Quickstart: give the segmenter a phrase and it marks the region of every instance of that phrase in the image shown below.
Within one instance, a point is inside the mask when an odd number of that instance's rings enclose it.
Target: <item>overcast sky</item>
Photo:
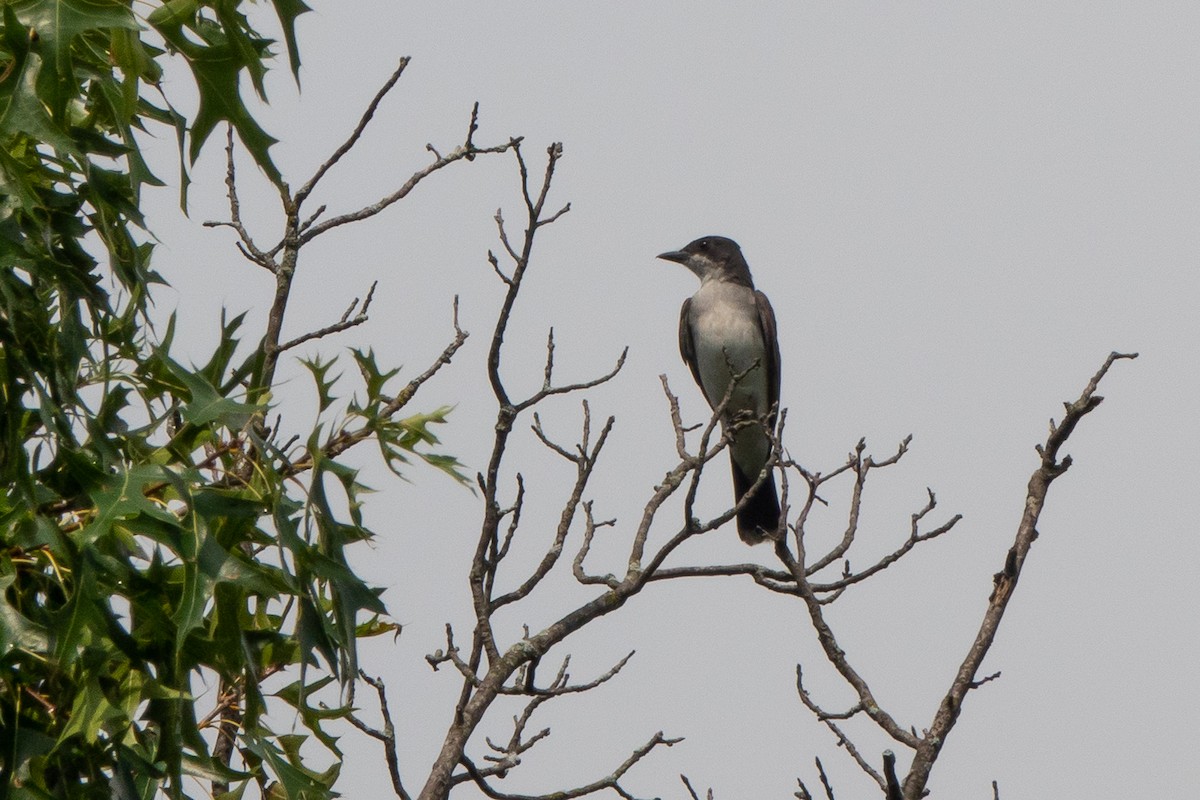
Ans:
[[[694,275],[653,257],[707,233],[736,238],[778,314],[789,452],[812,470],[831,471],[862,436],[880,457],[911,432],[913,452],[870,484],[856,566],[900,543],[931,486],[943,515],[965,514],[957,529],[841,599],[828,613],[842,643],[885,707],[905,725],[927,726],[976,629],[1020,516],[1038,441],[1112,350],[1140,352],[1105,378],[1103,405],[1080,425],[1068,448],[1076,463],[1052,488],[1034,548],[984,672],[1004,675],[971,695],[929,782],[936,798],[990,798],[993,778],[1005,798],[1191,798],[1200,779],[1198,657],[1200,379],[1196,306],[1200,298],[1200,7],[1193,3],[630,3],[600,11],[595,4],[359,1],[350,9],[318,0],[300,23],[303,94],[298,97],[282,64],[263,123],[282,142],[272,150],[287,179],[300,184],[342,139],[401,55],[414,60],[357,151],[326,179],[319,199],[333,213],[361,206],[392,190],[427,161],[426,141],[448,150],[461,140],[473,100],[481,103],[480,145],[523,134],[535,169],[550,141],[566,147],[550,202],[573,210],[542,234],[507,344],[506,374],[516,395],[538,387],[546,328],[554,326],[564,381],[602,374],[627,344],[630,363],[614,383],[588,394],[595,416],[616,415],[617,426],[590,493],[613,541],[625,541],[650,490],[676,457],[658,375],[665,372],[693,423],[708,412],[676,350],[678,305],[697,288]],[[679,772],[724,800],[792,796],[797,775],[816,788],[812,757],[820,754],[842,798],[873,796],[871,787],[794,695],[794,664],[804,662],[817,697],[838,710],[852,699],[823,661],[801,605],[732,579],[653,588],[569,643],[575,678],[594,678],[632,648],[639,652],[617,681],[544,714],[554,733],[503,786],[511,791],[541,792],[603,776],[658,729],[687,740],[642,762],[627,782],[640,796],[684,797]],[[421,392],[419,407],[457,404],[443,441],[472,474],[486,464],[494,407],[482,367],[502,287],[487,264],[497,206],[520,222],[514,161],[505,155],[455,165],[376,220],[329,234],[305,252],[284,337],[328,324],[378,279],[371,322],[305,354],[369,346],[411,378],[449,342],[452,296],[472,337],[455,362]],[[380,537],[358,560],[405,628],[400,640],[367,646],[364,666],[389,681],[407,779],[418,790],[448,724],[458,683],[424,664],[451,621],[465,641],[471,612],[465,575],[479,523],[481,499],[429,469],[412,468],[405,483],[372,468],[368,518]],[[156,197],[163,311],[178,306],[198,360],[213,338],[221,305],[264,320],[272,278],[238,258],[228,231],[199,230],[199,221],[224,217],[221,152],[215,145],[196,168],[191,221],[173,215],[174,188]],[[511,468],[527,476],[529,548],[547,539],[561,507],[563,465],[527,436],[513,446]],[[350,797],[385,797],[387,775],[376,743],[350,735],[343,792]],[[680,564],[771,558],[765,547],[747,552],[730,526],[688,545]],[[272,192],[250,181],[242,208],[265,239],[279,228]],[[546,622],[581,595],[566,582],[531,601],[527,621]],[[549,432],[570,442],[580,422],[578,399],[563,399],[542,413]],[[294,364],[282,399],[300,431],[311,408],[308,381]],[[818,542],[840,535],[847,485],[836,486],[814,528]],[[730,502],[725,467],[710,472],[699,506],[715,514]],[[475,735],[508,738],[510,707],[498,707]],[[876,764],[887,741],[851,725]],[[676,506],[657,529],[663,538],[680,522]],[[167,88],[186,107],[184,80]]]

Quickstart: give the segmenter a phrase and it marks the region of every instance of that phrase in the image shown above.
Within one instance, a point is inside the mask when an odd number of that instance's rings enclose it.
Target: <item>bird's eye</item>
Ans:
[[[708,249],[710,243],[706,240],[702,240],[698,245],[699,249],[703,251]]]

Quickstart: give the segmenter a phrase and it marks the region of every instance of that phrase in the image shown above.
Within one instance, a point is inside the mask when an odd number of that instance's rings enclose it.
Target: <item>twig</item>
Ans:
[[[815,757],[815,764],[817,768],[820,780],[825,791],[828,800],[835,800],[833,789],[821,763],[819,757]]]
[[[412,59],[406,56],[401,58],[396,68],[365,109],[352,133],[318,169],[314,174],[294,195],[294,200],[297,206],[301,205],[328,171],[347,153],[354,147],[370,122],[383,99],[395,85]]]
[[[375,729],[363,722],[352,712],[348,717],[349,722],[359,730],[384,744],[385,756],[394,792],[400,800],[411,800],[402,783],[399,767],[395,731],[386,696],[385,686],[382,678],[372,678],[360,670],[359,676],[376,690],[384,723],[382,730]]]
[[[893,751],[889,750],[885,750],[882,755],[884,767],[884,773],[886,781],[886,796],[887,800],[902,800],[900,783],[896,771],[896,757]]]
[[[340,321],[336,323],[298,337],[279,346],[279,352],[285,351],[311,340],[320,338],[355,327],[364,323],[368,320],[368,311],[376,287],[378,282],[376,280],[371,286],[359,313],[352,318],[350,317],[360,301],[356,298],[344,314]]]
[[[334,228],[373,217],[405,197],[422,181],[430,175],[460,160],[473,160],[476,155],[502,153],[514,148],[518,139],[511,139],[504,144],[481,148],[475,145],[472,138],[476,129],[479,107],[477,102],[473,107],[467,140],[445,155],[438,155],[432,163],[414,172],[400,188],[377,201],[352,212],[345,213],[315,224],[299,235],[299,244],[303,245]],[[320,171],[314,179],[324,173]]]
[[[776,554],[791,573],[801,596],[809,612],[810,618],[827,659],[855,691],[865,712],[883,731],[897,741],[911,748],[917,747],[917,738],[898,724],[878,703],[865,680],[850,664],[844,650],[839,646],[832,630],[825,620],[822,607],[808,581],[802,561],[803,551],[795,556],[789,551],[786,540],[776,542]]]
[[[864,773],[878,784],[880,788],[884,789],[886,785],[884,777],[870,765],[869,761],[861,754],[853,742],[832,719],[824,719],[824,723],[834,735],[837,741],[837,745],[845,749],[850,756]]]
[[[680,777],[686,788],[692,800],[700,800],[700,799],[686,775],[681,774]],[[714,796],[713,791],[710,787],[706,794],[706,800],[713,800]]]
[[[606,421],[594,446],[589,451],[590,419],[590,409],[585,400],[583,406],[583,432],[577,455],[549,442],[541,432],[540,423],[534,427],[540,439],[576,465],[576,479],[569,496],[563,508],[553,541],[534,571],[520,586],[491,602],[492,611],[526,597],[548,574],[559,558],[576,511],[601,452],[615,423],[615,418],[610,416]]]
[[[845,574],[842,579],[828,583],[813,583],[812,587],[815,592],[834,592],[867,579],[895,563],[919,543],[933,539],[950,531],[962,518],[962,514],[956,514],[946,522],[936,528],[924,533],[920,532],[919,525],[925,516],[936,507],[936,499],[932,490],[927,489],[929,500],[925,507],[911,516],[910,535],[901,546],[866,569],[852,574]],[[810,567],[806,572],[811,576],[814,572]]]
[[[512,794],[498,791],[487,782],[486,777],[468,760],[464,759],[463,764],[471,778],[486,795],[494,800],[570,800],[607,789],[612,790],[627,800],[637,800],[620,785],[621,778],[636,764],[643,759],[657,746],[664,745],[669,747],[682,741],[682,738],[667,738],[660,730],[646,744],[638,748],[620,765],[609,775],[585,785],[565,790],[559,790],[543,795],[534,795]]]
[[[227,165],[225,181],[230,210],[230,220],[226,222],[216,221],[205,221],[203,227],[229,227],[237,233],[239,241],[235,243],[239,251],[245,258],[258,266],[274,273],[278,266],[270,256],[257,247],[243,223],[240,213],[240,202],[237,190],[234,148],[233,126],[228,124],[226,149]]]
[[[803,686],[802,671],[802,666],[798,663],[796,667],[796,687],[803,704],[814,714],[819,721],[836,720],[847,720],[864,711],[861,701],[844,712],[830,712],[826,711],[816,704],[811,695]]]
[[[981,679],[972,682],[970,688],[975,689],[980,687],[985,684],[1001,677],[1001,672],[997,671]]]
[[[585,519],[585,524],[583,540],[573,562],[573,574],[578,582],[585,585],[594,584],[601,584],[606,585],[610,588],[614,588],[621,582],[611,573],[604,575],[591,575],[586,573],[583,566],[590,549],[596,530],[602,527],[611,527],[615,525],[615,520],[596,521],[593,516],[591,500],[583,503]]]
[[[920,800],[925,790],[932,767],[956,722],[968,691],[986,681],[976,681],[975,676],[992,644],[1033,542],[1038,536],[1037,524],[1051,483],[1068,469],[1071,463],[1070,455],[1059,460],[1058,453],[1082,418],[1098,406],[1103,398],[1096,394],[1099,383],[1117,360],[1137,358],[1137,354],[1124,354],[1113,351],[1089,382],[1077,400],[1065,404],[1065,416],[1059,424],[1052,426],[1045,444],[1036,446],[1040,462],[1029,480],[1023,515],[1001,571],[994,576],[994,586],[978,632],[941,703],[925,735],[920,739],[912,764],[903,784],[903,797],[907,800]]]
[[[895,465],[906,454],[912,439],[910,434],[902,441],[893,455],[878,462],[868,455],[864,455],[866,447],[865,438],[859,441],[843,466],[821,479],[813,488],[814,494],[817,486],[826,482],[842,472],[851,470],[855,473],[856,479],[852,492],[847,527],[840,542],[826,554],[806,567],[806,575],[813,575],[835,561],[842,559],[851,547],[857,533],[864,487],[868,475],[872,469]],[[807,506],[797,527],[797,536],[802,536],[804,519],[807,515]]]

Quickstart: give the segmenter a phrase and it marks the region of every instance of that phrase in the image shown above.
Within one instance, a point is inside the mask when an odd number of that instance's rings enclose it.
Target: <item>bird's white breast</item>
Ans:
[[[745,376],[731,399],[729,411],[752,410],[759,415],[767,412],[768,382],[766,355],[753,291],[745,286],[719,281],[706,281],[692,299],[690,310],[693,345],[702,383],[706,393],[715,405],[722,399],[731,377],[730,365],[736,373],[745,371],[758,360],[761,365]]]

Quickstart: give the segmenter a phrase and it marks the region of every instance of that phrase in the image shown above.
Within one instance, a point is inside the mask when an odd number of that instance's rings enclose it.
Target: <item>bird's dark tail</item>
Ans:
[[[737,515],[737,527],[740,538],[748,544],[757,544],[775,536],[779,526],[781,512],[773,473],[769,474],[749,498]],[[740,502],[754,484],[758,476],[747,477],[736,463],[732,463],[733,481],[736,502]]]

